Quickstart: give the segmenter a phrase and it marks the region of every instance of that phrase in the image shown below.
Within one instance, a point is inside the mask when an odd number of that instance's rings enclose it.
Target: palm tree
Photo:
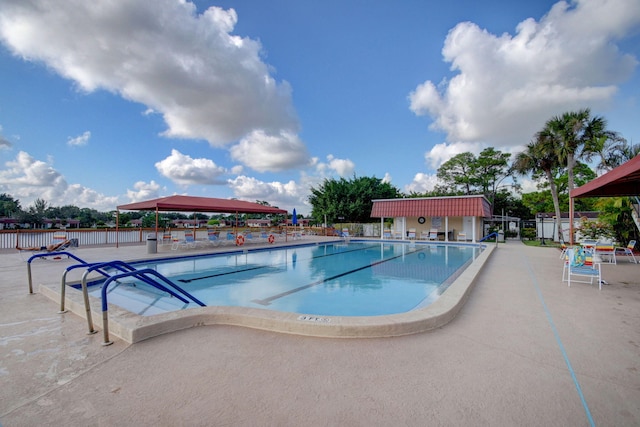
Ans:
[[[546,131],[541,131],[536,134],[536,139],[528,144],[525,151],[518,153],[515,158],[513,164],[513,168],[518,174],[523,175],[531,174],[534,176],[542,172],[548,181],[554,205],[556,222],[556,229],[558,233],[558,239],[563,239],[558,191],[554,178],[553,171],[559,167],[561,167],[554,149],[553,138]]]
[[[551,119],[546,123],[544,132],[552,138],[559,161],[566,164],[568,176],[568,188],[569,196],[574,187],[574,168],[578,159],[590,160],[593,155],[601,152],[606,141],[614,138],[615,133],[606,130],[607,122],[603,117],[597,116],[591,118],[590,108],[572,112],[566,112],[561,116],[557,116]],[[573,199],[569,198],[569,207],[570,217],[573,217]],[[573,243],[573,230],[569,239]],[[574,218],[569,218],[571,223]]]
[[[600,154],[601,160],[597,167],[600,171],[607,171],[619,166],[640,154],[640,144],[627,143],[627,140],[615,134],[615,138],[608,138],[607,141],[603,144],[603,148]]]

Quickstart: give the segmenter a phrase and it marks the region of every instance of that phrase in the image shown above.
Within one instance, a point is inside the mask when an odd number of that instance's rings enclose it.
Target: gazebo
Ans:
[[[630,196],[636,198],[636,224],[640,228],[638,220],[640,205],[638,198],[640,194],[640,154],[620,166],[593,180],[582,186],[572,190],[570,195],[571,199],[587,197],[607,197]],[[570,243],[573,244],[573,203],[570,203]]]
[[[116,215],[116,229],[118,229],[120,210],[156,211],[156,218],[155,231],[157,236],[158,226],[159,212],[200,212],[233,213],[237,214],[244,213],[287,214],[286,210],[281,209],[256,203],[232,199],[211,198],[179,195],[171,196],[117,206]]]

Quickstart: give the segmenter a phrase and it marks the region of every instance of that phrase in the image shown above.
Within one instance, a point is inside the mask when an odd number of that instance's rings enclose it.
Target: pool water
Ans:
[[[476,246],[466,246],[372,242],[350,242],[291,247],[276,249],[180,258],[159,262],[136,263],[135,268],[152,268],[172,281],[209,306],[238,306],[323,316],[372,316],[401,313],[426,306],[436,300],[483,248]],[[140,315],[148,315],[194,307],[196,304],[186,304],[142,282],[129,279],[110,286],[107,301]],[[93,289],[92,295],[99,297],[100,289]]]

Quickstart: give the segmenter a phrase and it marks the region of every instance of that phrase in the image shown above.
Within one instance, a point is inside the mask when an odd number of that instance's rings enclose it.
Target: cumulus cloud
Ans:
[[[12,144],[4,137],[0,134],[0,150],[5,149],[10,149],[12,146]],[[1,131],[1,127],[0,129]]]
[[[443,163],[459,153],[470,152],[477,155],[485,148],[483,144],[481,144],[470,142],[456,142],[454,143],[442,143],[434,145],[431,150],[425,154],[425,159],[432,169],[436,169]]]
[[[134,184],[134,190],[127,190],[127,197],[131,203],[139,202],[142,201],[161,197],[160,194],[161,186],[152,180],[151,182],[147,183],[143,181],[139,181]]]
[[[91,136],[91,132],[89,131],[85,131],[82,135],[68,139],[67,144],[70,146],[82,146],[87,145],[89,140]]]
[[[346,177],[354,174],[355,170],[355,163],[349,159],[343,159],[337,158],[332,154],[326,155],[327,162],[320,162],[318,158],[313,158],[311,162],[315,169],[316,174],[322,179],[330,176],[337,175],[341,177]]]
[[[405,186],[404,191],[406,193],[415,193],[420,194],[428,192],[433,190],[436,185],[438,184],[438,180],[436,174],[431,174],[417,173],[414,177],[411,183]]]
[[[309,163],[309,157],[305,146],[296,134],[287,131],[283,131],[273,134],[268,133],[263,130],[255,130],[245,137],[237,144],[230,148],[231,158],[259,172],[274,172],[305,166]]]
[[[460,23],[449,32],[442,51],[444,60],[450,63],[454,76],[437,85],[429,80],[419,85],[409,96],[411,110],[418,115],[427,115],[433,119],[432,129],[446,132],[448,144],[483,142],[496,147],[505,147],[524,144],[554,114],[587,106],[592,108],[605,107],[616,93],[618,84],[628,79],[637,67],[637,59],[620,51],[616,43],[636,31],[640,23],[640,7],[636,0],[578,0],[571,2],[558,1],[539,22],[531,18],[519,23],[514,34],[494,35],[470,22]],[[437,147],[430,158],[433,163],[441,162],[444,151],[456,152],[456,148]]]
[[[208,185],[225,183],[218,178],[226,172],[225,168],[217,165],[210,159],[202,158],[194,158],[183,154],[177,150],[173,149],[170,156],[154,165],[160,174],[170,179],[177,184],[184,185],[201,184]]]
[[[42,187],[56,187],[61,185],[62,183],[66,184],[62,175],[46,162],[35,159],[24,151],[20,151],[17,155],[16,159],[6,163],[7,169],[0,171],[0,184],[5,185],[16,185],[26,187],[31,187],[35,189]]]
[[[10,149],[12,146],[12,144],[2,135],[2,131],[3,129],[1,125],[0,126],[0,150],[6,149]]]
[[[25,0],[14,2],[4,2],[0,8],[0,39],[13,54],[30,61],[42,62],[62,76],[73,81],[86,92],[103,89],[119,94],[125,99],[144,104],[148,112],[155,111],[163,115],[167,128],[164,134],[170,137],[204,139],[216,147],[235,141],[257,129],[261,129],[270,134],[276,134],[283,130],[297,133],[299,124],[292,105],[290,84],[276,81],[271,74],[271,68],[261,60],[261,46],[258,41],[232,34],[238,18],[235,11],[212,7],[198,15],[194,3],[176,0],[96,2],[73,0],[52,3],[46,0]]]
[[[276,182],[264,182],[253,177],[243,176],[239,176],[234,179],[228,180],[229,187],[233,189],[235,195],[240,199],[251,201],[262,200],[269,202],[273,206],[277,206],[283,209],[291,210],[297,206],[299,211],[301,205],[305,203],[303,199],[307,194],[308,188],[300,185],[291,179],[288,183]]]
[[[20,151],[15,159],[5,163],[6,168],[0,171],[0,191],[5,192],[20,200],[23,206],[28,206],[37,198],[45,200],[51,205],[56,206],[73,205],[81,207],[87,207],[102,211],[114,209],[117,203],[117,197],[108,197],[89,188],[76,184],[68,184],[64,176],[53,167],[52,163],[36,159],[24,151]]]

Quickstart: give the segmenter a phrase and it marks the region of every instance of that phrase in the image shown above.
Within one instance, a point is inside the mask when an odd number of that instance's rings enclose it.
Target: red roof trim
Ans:
[[[491,207],[485,196],[463,196],[460,197],[418,198],[374,200],[371,217],[376,218],[409,217],[421,217],[446,216],[453,217],[462,216],[491,217]]]
[[[211,198],[190,196],[175,195],[167,197],[149,200],[147,201],[116,206],[118,210],[153,210],[175,212],[183,211],[192,212],[241,213],[256,213],[287,214],[286,210],[245,201],[228,199]]]

